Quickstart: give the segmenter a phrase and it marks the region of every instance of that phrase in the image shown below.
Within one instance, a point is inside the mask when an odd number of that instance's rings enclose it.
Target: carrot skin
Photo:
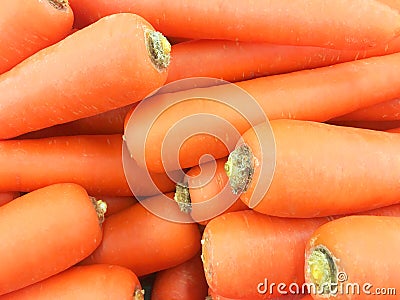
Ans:
[[[35,191],[16,199],[0,208],[0,235],[3,241],[0,245],[0,255],[2,259],[2,266],[0,270],[0,295],[19,289],[47,278],[72,266],[90,254],[101,243],[102,233],[98,216],[92,201],[83,188],[75,184],[64,183],[49,186]]]
[[[15,0],[11,1],[3,1],[0,13],[0,40],[2,41],[0,45],[0,74],[5,73],[24,60],[36,52],[53,44],[61,40],[67,36],[71,30],[74,19],[73,13],[67,1],[53,1],[49,0],[43,1],[36,0],[34,1]],[[58,2],[58,4],[51,4]]]
[[[4,205],[11,201],[20,196],[20,193],[18,192],[0,192],[0,206]]]
[[[150,93],[164,84],[167,76],[167,67],[169,59],[169,44],[164,37],[156,33],[148,22],[141,17],[133,14],[117,14],[102,19],[91,25],[70,35],[58,43],[39,51],[10,71],[0,77],[0,99],[2,104],[0,108],[0,139],[5,139],[17,136],[28,132],[94,115],[139,101]],[[162,50],[152,46],[158,40],[163,46]],[[158,60],[157,65],[153,61],[156,54],[165,58]]]
[[[0,299],[5,300],[26,300],[30,299],[47,300],[58,299],[62,300],[73,299],[102,300],[111,299],[132,300],[136,290],[141,291],[141,286],[139,280],[133,272],[125,268],[114,265],[100,265],[80,266],[75,266],[68,269],[45,280],[16,291],[3,295]]]
[[[107,205],[107,212],[105,213],[105,217],[107,217],[118,212],[127,208],[138,202],[138,201],[135,197],[125,196],[119,196],[121,197],[113,196],[95,196],[96,199],[100,199],[106,203]]]
[[[359,128],[375,130],[384,131],[390,130],[394,128],[396,128],[400,126],[400,120],[382,121],[365,121],[339,120],[333,119],[326,122],[326,123],[334,125]]]

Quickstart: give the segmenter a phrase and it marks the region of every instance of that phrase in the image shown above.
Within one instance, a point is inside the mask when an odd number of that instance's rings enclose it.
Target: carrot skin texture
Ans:
[[[118,14],[104,18],[89,26],[70,35],[58,43],[40,51],[29,58],[9,72],[0,76],[0,99],[2,104],[0,108],[0,139],[11,138],[28,132],[98,114],[109,110],[118,108],[140,100],[165,83],[167,72],[165,68],[157,69],[151,59],[147,45],[147,31],[153,30],[150,24],[139,16],[132,14]]]
[[[151,300],[161,300],[165,299],[174,300],[204,300],[207,295],[208,288],[204,273],[202,261],[199,254],[189,260],[177,266],[158,272],[155,279],[152,289]]]
[[[347,293],[338,293],[334,298],[339,300],[344,299],[384,299],[396,298],[396,296],[373,294],[376,288],[395,288],[397,292],[400,288],[400,264],[399,260],[393,258],[393,254],[400,252],[400,239],[398,234],[400,226],[400,217],[374,216],[349,216],[343,218],[337,219],[323,225],[314,232],[307,244],[305,253],[306,263],[309,258],[312,250],[316,247],[321,245],[328,249],[330,255],[334,258],[337,272],[345,272],[350,283],[359,283],[361,292],[360,294]],[[371,295],[368,295],[361,290],[364,283],[369,283]],[[306,265],[305,272],[305,277],[307,282],[311,282],[311,278]],[[326,299],[319,295],[313,295],[313,299]]]
[[[4,205],[11,201],[20,196],[20,193],[18,192],[0,192],[0,206]]]
[[[16,291],[6,294],[1,297],[2,300],[26,300],[30,299],[47,300],[58,299],[63,300],[72,299],[103,300],[111,299],[132,300],[135,290],[141,290],[140,282],[133,272],[125,268],[114,265],[100,265],[80,266],[75,266],[68,269],[45,280]]]
[[[376,208],[398,203],[400,198],[398,176],[400,172],[397,150],[400,145],[400,136],[393,134],[379,131],[337,126],[313,122],[290,120],[273,120],[271,124],[275,140],[276,152],[276,164],[271,184],[265,195],[253,209],[261,213],[284,217],[306,217],[327,216],[335,214],[347,214]],[[252,151],[254,157],[259,160],[259,165],[255,165],[253,177],[245,192],[240,195],[241,200],[248,205],[256,186],[257,179],[260,175],[260,165],[269,161],[263,162],[255,132],[251,129],[243,135],[244,141]],[[265,126],[261,124],[256,127],[264,131]]]
[[[92,135],[90,136],[79,136],[59,137],[31,140],[10,140],[0,141],[0,179],[0,191],[18,190],[26,192],[55,183],[74,182],[83,186],[92,195],[132,196],[132,193],[125,178],[122,161],[122,135]],[[175,187],[174,183],[164,174],[154,174],[153,179],[161,190],[173,191]],[[149,189],[144,182],[142,187],[137,187],[136,191],[140,192],[141,196],[152,195],[154,189]],[[138,180],[136,184],[143,184]]]
[[[106,203],[107,205],[107,210],[105,214],[105,218],[120,211],[129,207],[138,202],[137,198],[126,196],[119,196],[121,197],[113,196],[95,196],[96,199],[100,199]]]
[[[74,19],[73,13],[68,3],[62,3],[63,8],[56,8],[51,4],[49,0],[43,1],[35,0],[35,1],[13,0],[15,1],[3,1],[0,13],[0,40],[2,41],[0,45],[0,74],[4,73],[12,68],[36,52],[53,44],[61,40],[67,36],[71,30]]]
[[[72,266],[90,254],[101,243],[102,233],[97,214],[91,200],[84,189],[80,185],[66,183],[53,185],[35,191],[16,199],[0,208],[0,234],[3,241],[0,246],[0,255],[2,259],[2,267],[0,271],[0,295],[19,289],[47,278]]]
[[[104,0],[91,1],[87,0],[70,0],[76,18],[75,27],[82,27],[95,21],[100,17],[119,12],[134,12],[144,17],[158,30],[169,36],[185,37],[195,39],[220,39],[261,42],[268,42],[276,44],[323,46],[337,48],[368,48],[392,39],[398,34],[399,29],[398,12],[385,5],[375,1],[353,1],[350,7],[347,1],[314,1],[308,5],[304,5],[304,1],[298,0],[294,1],[290,0],[253,1],[248,4],[237,0],[226,3],[220,0],[211,2],[195,1],[185,5],[181,2],[171,3],[166,4],[161,1],[124,1],[112,2]]]
[[[116,264],[130,269],[138,276],[142,276],[177,265],[184,262],[194,256],[200,249],[200,233],[195,223],[184,224],[168,221],[157,216],[148,211],[140,202],[126,209],[108,217],[103,224],[103,241],[97,249],[87,258],[81,264],[95,264],[99,263]],[[164,198],[158,196],[154,196],[142,201],[151,201],[159,205],[163,205]],[[170,212],[173,214],[179,213],[179,207],[165,206],[166,212]]]

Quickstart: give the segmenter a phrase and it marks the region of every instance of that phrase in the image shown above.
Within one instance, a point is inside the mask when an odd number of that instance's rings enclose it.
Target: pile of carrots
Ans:
[[[280,299],[397,299],[400,288],[400,201],[400,0],[275,0],[233,1],[41,0],[3,0],[0,10],[0,241],[0,299],[233,300]],[[217,123],[204,121],[211,116]]]

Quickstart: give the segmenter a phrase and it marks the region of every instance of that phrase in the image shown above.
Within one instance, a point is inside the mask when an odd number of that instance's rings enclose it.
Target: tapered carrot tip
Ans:
[[[230,185],[234,194],[238,194],[246,191],[247,188],[252,179],[253,173],[254,173],[253,160],[254,158],[250,148],[245,144],[238,146],[234,151],[233,150],[230,154],[226,163],[224,167],[229,180]]]
[[[49,3],[57,9],[59,10],[63,10],[67,9],[69,5],[68,0],[48,0]]]
[[[97,198],[91,197],[91,199],[92,203],[95,208],[99,221],[100,226],[104,221],[105,217],[104,217],[107,210],[107,205],[104,201],[100,200],[95,199]]]
[[[137,289],[135,292],[133,300],[142,300],[146,299],[144,297],[145,291],[142,289]]]
[[[168,67],[170,60],[171,45],[165,36],[163,36],[160,32],[149,30],[147,30],[146,33],[147,48],[153,63],[158,70],[162,70]]]
[[[311,281],[315,286],[318,291],[324,295],[330,295],[331,287],[336,285],[338,282],[338,277],[337,275],[338,271],[335,259],[328,249],[324,245],[319,245],[313,249],[306,262],[306,272]]]
[[[192,209],[190,196],[189,189],[186,184],[178,183],[176,186],[176,190],[175,192],[174,199],[177,203],[181,211],[186,213],[190,213]]]

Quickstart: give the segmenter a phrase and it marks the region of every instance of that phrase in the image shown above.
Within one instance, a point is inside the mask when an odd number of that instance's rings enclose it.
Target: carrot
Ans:
[[[400,48],[400,38],[396,38],[388,43],[371,49],[362,51],[358,50],[340,50],[317,47],[282,45],[276,45],[267,43],[249,42],[240,42],[221,40],[193,40],[172,46],[171,57],[172,57],[168,72],[167,82],[171,82],[177,80],[192,77],[208,77],[219,78],[228,81],[233,82],[252,79],[258,77],[285,73],[307,69],[322,67],[344,62],[392,53],[399,52]]]
[[[146,167],[153,172],[161,172],[198,165],[200,157],[207,153],[219,159],[228,155],[229,147],[235,144],[239,136],[252,127],[246,116],[254,123],[265,123],[265,118],[259,116],[263,113],[271,120],[284,118],[317,121],[325,121],[355,110],[398,97],[400,93],[400,78],[397,73],[400,66],[400,53],[388,55],[339,64],[333,66],[266,77],[240,82],[235,85],[227,84],[205,88],[201,88],[166,94],[158,94],[141,102],[134,111],[134,118],[128,125],[125,131],[127,146],[133,157],[141,167]],[[163,160],[162,150],[165,137],[172,127],[176,128],[174,139],[187,133],[184,141],[174,141],[174,144],[182,144],[177,155],[173,147],[164,147],[165,153]],[[219,118],[227,121],[239,134],[228,134],[226,127],[217,122]],[[200,114],[210,114],[207,122],[193,121],[193,117]],[[195,127],[198,123],[203,132],[189,137],[189,129]],[[138,140],[144,129],[148,135],[140,143],[145,147],[137,147]],[[213,133],[220,133],[219,138],[204,132],[205,128]],[[178,156],[180,167],[173,160]],[[154,119],[153,125],[143,125]],[[177,104],[177,99],[185,99]],[[143,152],[146,159],[142,160]],[[178,124],[182,127],[173,127]],[[167,108],[171,103],[175,104]]]
[[[61,40],[67,36],[71,30],[74,18],[73,13],[69,5],[67,0],[47,0],[43,1],[35,0],[31,1],[19,0],[13,0],[11,1],[2,1],[2,8],[0,11],[0,38],[1,42],[0,47],[0,74],[9,70],[36,52],[53,44]]]
[[[313,294],[313,299],[324,299],[328,296],[337,299],[395,299],[394,293],[400,289],[400,261],[392,257],[400,252],[400,240],[399,236],[400,222],[400,217],[372,216],[349,216],[324,224],[314,232],[307,244],[306,250],[305,277],[307,282],[315,284],[316,290]],[[337,291],[336,289],[333,285],[337,285]]]
[[[393,128],[385,131],[388,131],[386,132],[396,133],[400,133],[400,127],[396,127],[398,128]]]
[[[100,243],[102,237],[101,224],[106,206],[103,202],[92,200],[80,185],[65,183],[52,185],[32,192],[16,199],[0,208],[0,237],[3,241],[0,245],[0,256],[2,260],[0,271],[0,295],[25,287],[47,278],[64,270],[75,264],[90,254]]]
[[[100,199],[106,203],[107,205],[107,212],[105,213],[105,217],[107,217],[111,215],[119,212],[129,207],[138,202],[138,201],[135,197],[129,196],[95,196],[95,198]]]
[[[216,160],[216,164],[213,162],[206,163],[192,168],[187,172],[182,184],[178,184],[176,189],[175,198],[179,205],[182,211],[188,212],[195,221],[204,225],[211,219],[223,213],[248,209],[248,207],[242,202],[238,196],[233,194],[229,185],[229,179],[224,170],[224,165],[228,158]]]
[[[24,134],[18,137],[18,139],[23,139],[44,138],[58,136],[85,135],[98,135],[121,134],[125,131],[123,126],[125,117],[129,110],[136,106],[136,103],[112,110],[96,115],[61,124],[56,125],[36,131]]]
[[[21,195],[20,194],[19,192],[0,192],[0,206],[4,205],[16,198],[17,198]]]
[[[304,217],[323,216],[358,212],[394,204],[400,201],[400,183],[397,179],[400,173],[400,166],[397,152],[400,145],[400,136],[385,132],[337,126],[313,122],[290,120],[276,120],[271,122],[272,129],[266,124],[261,124],[243,134],[243,143],[230,154],[226,167],[234,193],[240,193],[241,200],[256,211],[277,216]],[[272,132],[276,144],[273,144]],[[270,137],[264,140],[258,138]],[[275,169],[273,166],[275,157]]]
[[[204,300],[207,295],[208,288],[204,273],[202,261],[199,254],[189,260],[179,265],[159,272],[156,276],[152,289],[151,300],[162,300],[166,299],[173,300]]]
[[[0,76],[0,98],[2,105],[0,109],[0,139],[11,138],[28,132],[94,115],[139,101],[165,82],[167,75],[166,67],[168,66],[170,45],[166,39],[161,33],[155,32],[149,23],[139,16],[132,14],[117,14],[102,19],[90,26],[71,34],[62,41],[38,52],[9,72]]]
[[[268,42],[276,44],[323,46],[338,48],[368,48],[392,39],[397,35],[400,27],[397,11],[377,1],[367,1],[355,0],[350,7],[347,1],[314,1],[308,5],[302,0],[279,1],[275,0],[246,2],[232,1],[228,5],[222,1],[192,2],[183,6],[182,1],[166,4],[160,1],[124,1],[112,2],[104,0],[91,1],[87,0],[70,0],[71,4],[76,16],[75,27],[82,27],[95,21],[100,17],[119,12],[134,12],[144,17],[154,26],[166,35],[198,39],[221,39],[245,41]]]
[[[73,299],[93,299],[104,300],[109,299],[144,300],[143,294],[139,280],[133,272],[123,267],[112,265],[92,265],[90,266],[76,266],[42,281],[19,290],[2,296],[1,300],[22,300],[26,299],[49,300],[58,299],[62,300]]]
[[[382,121],[361,121],[343,120],[339,120],[333,119],[326,122],[329,124],[348,127],[362,128],[364,129],[379,130],[384,131],[392,129],[400,126],[400,120]]]
[[[87,258],[81,264],[96,264],[101,263],[121,265],[130,269],[139,276],[141,276],[172,267],[182,263],[193,257],[200,250],[200,234],[196,224],[192,223],[186,224],[167,220],[156,215],[143,206],[143,204],[154,207],[163,212],[163,216],[168,216],[173,217],[177,215],[183,215],[173,201],[166,200],[164,195],[158,195],[144,200],[126,209],[108,217],[103,224],[103,240],[99,247]]]
[[[79,136],[59,137],[31,140],[10,140],[0,141],[0,191],[18,190],[26,192],[55,183],[72,182],[82,185],[92,195],[132,196],[132,192],[126,180],[121,156],[122,150],[122,135],[93,135],[91,136]],[[155,189],[147,183],[133,178],[129,182],[135,189],[136,196],[152,195],[160,193],[159,189],[166,191],[174,191],[175,185],[166,174],[150,174],[158,188]],[[133,161],[126,168],[136,176],[140,176],[142,172]]]
[[[251,300],[251,298],[250,298],[244,299],[246,298],[236,299],[228,298],[217,294],[210,289],[209,288],[209,293],[207,298],[205,299],[208,300]],[[287,294],[289,295],[284,295],[279,297],[271,298],[273,300],[295,300],[304,299],[300,297],[302,296],[297,295],[293,295]]]

